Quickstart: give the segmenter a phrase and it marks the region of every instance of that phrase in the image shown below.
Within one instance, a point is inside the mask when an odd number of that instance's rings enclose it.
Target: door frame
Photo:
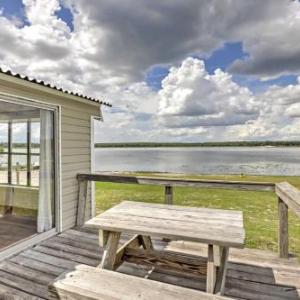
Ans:
[[[62,231],[62,199],[61,166],[61,105],[56,105],[50,104],[32,99],[16,96],[0,92],[0,102],[6,102],[10,103],[23,105],[41,109],[49,110],[54,112],[54,149],[55,171],[55,213],[55,227],[47,232],[42,233],[38,233],[19,242],[0,251],[0,261],[25,249],[53,236]]]

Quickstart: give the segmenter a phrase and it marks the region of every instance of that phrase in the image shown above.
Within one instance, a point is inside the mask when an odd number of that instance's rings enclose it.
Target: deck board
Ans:
[[[102,252],[98,244],[98,235],[96,230],[84,228],[69,230],[57,236],[51,238],[0,263],[0,299],[48,299],[47,285],[60,274],[68,270],[72,270],[79,264],[84,263],[93,266],[99,264]],[[289,260],[277,258],[276,254],[268,251],[248,249],[236,249],[230,253],[228,271],[226,283],[225,296],[240,299],[259,300],[300,299],[300,265],[293,257]],[[117,269],[120,272],[159,281],[200,290],[205,290],[205,280],[162,273],[147,267],[126,262]],[[189,251],[185,243],[173,242],[169,244],[161,240],[154,240],[154,247],[162,250],[165,246],[169,250],[189,252],[195,254],[202,255],[206,254],[206,247],[200,244],[189,245]],[[121,239],[122,243],[130,237],[124,235]]]

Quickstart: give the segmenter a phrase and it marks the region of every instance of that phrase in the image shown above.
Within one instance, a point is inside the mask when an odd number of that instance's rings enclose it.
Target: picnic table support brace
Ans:
[[[141,244],[145,250],[153,250],[153,244],[150,236],[139,235],[139,239]]]
[[[104,253],[103,254],[101,263],[99,267],[105,269],[109,270],[113,270],[116,258],[117,251],[120,238],[120,232],[109,232],[108,235],[107,241],[104,249]]]

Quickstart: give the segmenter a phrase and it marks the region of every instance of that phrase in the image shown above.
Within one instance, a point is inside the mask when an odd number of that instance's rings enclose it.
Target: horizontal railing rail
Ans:
[[[280,257],[285,258],[289,257],[288,248],[288,208],[292,209],[300,218],[300,191],[296,188],[286,182],[278,183],[278,184],[267,182],[232,181],[220,180],[198,179],[188,179],[161,177],[133,176],[114,174],[93,173],[93,174],[86,173],[82,174],[78,174],[77,177],[79,184],[78,213],[77,211],[77,225],[79,226],[83,225],[85,218],[85,213],[87,204],[88,186],[88,182],[94,181],[115,183],[130,184],[158,185],[165,187],[165,204],[173,204],[173,187],[180,187],[210,188],[221,189],[232,189],[244,191],[267,191],[276,192],[278,199],[279,225],[278,235],[279,253]]]
[[[168,186],[196,187],[209,188],[222,188],[231,189],[259,191],[274,191],[275,187],[275,183],[265,182],[234,181],[217,180],[199,179],[186,179],[159,177],[135,176],[120,175],[110,174],[96,174],[78,174],[76,178],[80,181],[86,180],[89,181],[95,181],[116,183],[133,184],[157,185]]]

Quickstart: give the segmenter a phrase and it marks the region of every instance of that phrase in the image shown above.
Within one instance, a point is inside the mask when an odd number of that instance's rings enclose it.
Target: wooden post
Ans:
[[[216,280],[216,267],[214,261],[214,249],[213,245],[208,245],[208,252],[207,271],[207,275],[206,288],[206,292],[212,294],[214,293],[215,286]]]
[[[20,166],[18,161],[16,164],[16,182],[18,186],[20,183]]]
[[[172,205],[173,203],[173,187],[168,185],[166,185],[165,188],[165,204],[167,204]]]
[[[85,218],[85,214],[87,202],[88,183],[88,181],[86,180],[79,180],[79,195],[78,200],[77,219],[77,226],[81,226],[84,224]]]
[[[227,264],[229,252],[229,248],[227,247],[221,247],[220,250],[220,258],[219,267],[216,279],[215,289],[215,293],[219,294],[222,296],[224,293],[225,288],[225,284],[227,269]]]
[[[279,254],[280,258],[287,258],[289,257],[288,248],[288,207],[282,199],[278,197],[278,205],[279,225],[278,241],[279,249]]]
[[[169,185],[166,185],[165,188],[165,204],[172,205],[173,203],[173,187]],[[161,239],[165,242],[169,242],[172,240],[165,238]]]

